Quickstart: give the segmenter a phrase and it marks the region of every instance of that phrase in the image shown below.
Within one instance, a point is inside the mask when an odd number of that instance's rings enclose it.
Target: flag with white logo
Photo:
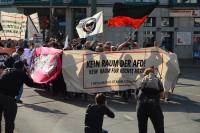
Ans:
[[[103,31],[103,13],[102,11],[98,13],[91,17],[80,20],[79,24],[77,25],[76,29],[80,38],[85,38],[89,36],[96,35],[94,34],[102,33]]]

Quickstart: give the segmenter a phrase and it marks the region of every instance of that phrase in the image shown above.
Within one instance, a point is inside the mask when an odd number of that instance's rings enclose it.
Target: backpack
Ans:
[[[158,91],[160,90],[159,86],[160,88],[159,83],[160,81],[159,80],[156,76],[156,75],[152,73],[153,74],[150,74],[144,77],[141,82],[140,84],[141,84],[137,89],[136,87],[135,93],[135,97],[137,101],[142,93],[142,92],[153,91],[151,90]]]
[[[148,75],[143,78],[141,87],[144,88],[152,88],[158,90],[159,90],[159,80],[154,74],[150,74]]]

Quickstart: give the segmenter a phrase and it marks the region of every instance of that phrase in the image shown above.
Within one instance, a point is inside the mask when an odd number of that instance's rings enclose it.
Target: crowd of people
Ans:
[[[33,86],[38,88],[47,89],[47,90],[52,89],[54,94],[61,92],[63,96],[68,98],[72,95],[68,93],[63,77],[62,71],[56,79],[46,84],[40,84],[34,83],[29,74],[28,66],[28,62],[22,58],[23,53],[25,48],[29,48],[30,50],[34,50],[34,48],[41,46],[41,45],[34,43],[34,40],[30,40],[28,43],[21,40],[19,41],[14,41],[10,39],[6,41],[0,41],[0,46],[8,48],[16,48],[16,52],[12,53],[11,57],[6,60],[4,64],[4,70],[1,74],[0,83],[0,99],[0,113],[1,117],[4,112],[5,121],[6,125],[5,126],[6,133],[13,133],[14,127],[14,122],[16,115],[17,111],[17,107],[16,103],[23,103],[20,98],[21,98],[23,90],[23,82],[29,86]],[[162,85],[158,86],[154,85],[148,88],[144,82],[149,82],[146,79],[156,80],[160,85],[160,80],[156,77],[152,68],[150,68],[144,72],[144,78],[139,90],[139,93],[136,98],[138,102],[137,107],[137,112],[139,132],[143,133],[147,132],[147,120],[149,116],[154,124],[154,127],[157,133],[164,133],[164,128],[163,115],[161,109],[159,105],[159,99],[164,97],[159,97],[159,94],[164,91]],[[115,51],[137,49],[139,48],[138,44],[130,38],[126,41],[122,43],[117,45],[113,45],[112,42],[108,41],[104,43],[96,41],[87,41],[84,39],[74,39],[69,43],[67,47],[64,47],[64,44],[56,41],[56,39],[51,38],[48,43],[42,45],[42,46],[46,47],[51,47],[59,49],[68,50],[89,50],[97,52]],[[107,133],[107,131],[102,129],[103,117],[104,115],[108,115],[109,117],[114,118],[114,113],[107,107],[106,102],[105,94],[100,93],[96,97],[96,104],[88,106],[86,113],[85,120],[85,133]],[[131,95],[132,91],[129,90],[121,92],[121,96],[127,101]],[[149,110],[149,106],[155,106],[154,110]],[[94,116],[98,117],[98,119],[94,119],[93,115]],[[160,44],[155,43],[155,47]],[[8,82],[13,84],[9,86]],[[88,96],[84,94],[85,98]],[[21,80],[15,80],[19,78]],[[157,124],[161,122],[161,125]],[[151,91],[148,91],[150,88]]]
[[[64,49],[66,50],[81,50],[81,49],[85,50],[89,50],[97,52],[114,51],[127,50],[140,48],[139,47],[137,43],[138,42],[134,42],[131,38],[128,38],[127,41],[124,42],[120,44],[112,44],[112,42],[108,41],[107,41],[103,43],[104,42],[92,41],[86,41],[86,39],[73,39],[69,44],[67,48]]]

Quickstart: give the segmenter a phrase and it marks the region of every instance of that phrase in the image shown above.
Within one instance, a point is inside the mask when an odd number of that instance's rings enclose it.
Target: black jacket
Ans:
[[[102,133],[103,118],[105,114],[106,115],[109,117],[114,118],[114,114],[107,106],[103,105],[88,105],[88,106],[85,117],[85,133]]]
[[[3,94],[7,95],[14,98],[16,95],[17,97],[20,88],[23,84],[24,83],[28,86],[33,87],[37,87],[39,84],[33,82],[33,81],[30,76],[27,75],[25,71],[14,68],[8,68],[10,69],[5,69],[0,78],[0,93]]]

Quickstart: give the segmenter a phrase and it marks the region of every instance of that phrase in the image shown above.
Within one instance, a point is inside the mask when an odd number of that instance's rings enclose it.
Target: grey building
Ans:
[[[0,0],[0,11],[11,12],[18,12],[17,8],[13,5],[14,1],[15,0]]]
[[[134,36],[133,36],[140,46],[143,47],[149,43],[153,45],[153,42],[156,41],[160,42],[160,44],[168,50],[176,53],[180,59],[187,58],[192,58],[193,52],[193,38],[196,37],[200,39],[200,10],[199,8],[200,4],[200,0],[159,0],[161,1],[153,0],[108,0],[110,1],[104,0],[98,0],[97,3],[97,11],[104,10],[104,19],[106,20],[112,17],[112,7],[113,3],[118,2],[123,2],[129,4],[145,4],[147,5],[152,2],[157,2],[158,4],[157,8],[151,13],[148,20],[139,28]],[[104,27],[104,32],[102,35],[98,35],[105,40],[110,40],[115,43],[119,43],[125,40],[129,34],[130,30],[135,31],[132,27],[108,27],[106,24]],[[87,16],[91,15],[90,14],[90,9],[87,9]]]
[[[180,59],[187,58],[192,58],[193,52],[193,42],[194,38],[200,38],[200,0],[33,0],[1,0],[0,3],[1,9],[8,10],[4,7],[12,7],[13,11],[17,10],[19,12],[28,15],[33,13],[38,12],[40,19],[41,29],[45,30],[46,29],[61,30],[67,34],[68,34],[70,39],[77,37],[77,34],[75,28],[79,21],[80,20],[86,17],[91,17],[91,11],[103,11],[104,17],[104,32],[100,34],[95,37],[100,41],[106,41],[108,40],[113,42],[113,44],[117,44],[121,43],[126,40],[132,30],[136,34],[132,34],[132,36],[138,43],[142,48],[148,44],[153,45],[154,41],[160,42],[161,46],[167,49],[176,53]],[[158,5],[150,15],[148,20],[137,30],[130,27],[107,27],[106,21],[113,16],[112,8],[114,3],[119,2],[129,4],[143,4],[147,6],[152,3],[158,3]]]

